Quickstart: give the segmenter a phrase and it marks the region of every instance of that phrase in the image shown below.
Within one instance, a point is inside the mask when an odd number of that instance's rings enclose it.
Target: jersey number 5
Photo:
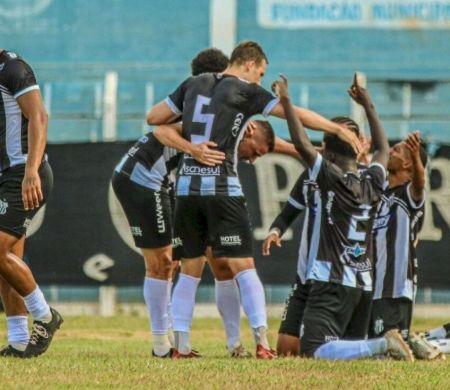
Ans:
[[[208,141],[210,139],[214,118],[214,114],[202,113],[203,107],[205,106],[209,106],[211,99],[202,95],[198,95],[196,100],[193,117],[193,123],[200,123],[205,124],[204,132],[202,135],[198,135],[192,134],[191,137],[191,143],[197,144]]]
[[[358,241],[360,242],[365,241],[366,235],[366,231],[358,231],[357,228],[358,222],[363,222],[369,220],[369,212],[372,206],[366,205],[360,205],[361,212],[362,210],[361,215],[353,215],[351,219],[349,231],[347,238],[353,241]]]

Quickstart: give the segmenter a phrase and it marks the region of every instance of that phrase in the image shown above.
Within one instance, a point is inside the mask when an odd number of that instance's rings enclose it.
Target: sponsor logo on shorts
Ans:
[[[181,175],[198,176],[220,176],[221,171],[220,170],[220,166],[212,167],[208,167],[192,165],[188,165],[184,164],[182,169],[181,171]]]
[[[327,342],[338,341],[339,339],[339,337],[338,336],[334,336],[326,335],[324,338],[325,342]]]
[[[141,228],[136,226],[134,226],[130,227],[131,230],[131,234],[136,237],[136,236],[140,236],[142,237],[143,233],[142,235],[142,230]]]
[[[234,236],[220,236],[220,242],[222,246],[238,246],[242,245],[242,242],[240,236],[236,235]]]
[[[8,203],[5,201],[0,200],[0,215],[2,215],[6,214],[8,206]]]
[[[373,326],[374,333],[378,335],[382,333],[384,329],[384,323],[383,319],[378,317],[375,321],[374,324],[374,328]]]
[[[158,233],[164,233],[166,230],[164,216],[163,207],[161,201],[161,196],[160,192],[154,192],[155,199],[156,205],[156,219],[158,231]]]
[[[172,244],[173,248],[177,248],[182,246],[183,244],[182,239],[179,237],[174,237],[172,240]]]

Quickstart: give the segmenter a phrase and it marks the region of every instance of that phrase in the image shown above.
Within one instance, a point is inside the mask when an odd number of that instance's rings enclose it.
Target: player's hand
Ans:
[[[355,73],[353,78],[353,82],[351,86],[348,90],[348,93],[353,100],[357,103],[361,105],[366,108],[372,104],[372,101],[370,96],[367,90],[358,84],[357,74]]]
[[[266,238],[263,243],[262,250],[264,256],[266,256],[270,255],[270,247],[274,244],[279,247],[283,246],[282,245],[281,242],[281,238],[278,234],[274,233],[270,233]]]
[[[281,98],[289,98],[288,84],[288,80],[287,79],[284,75],[280,74],[280,79],[272,83],[272,90],[275,94]]]
[[[404,142],[406,147],[410,152],[411,153],[411,157],[415,160],[420,160],[420,132],[418,131],[414,131],[408,135]]]
[[[40,204],[43,200],[43,196],[41,188],[41,181],[37,170],[27,170],[26,168],[24,177],[22,183],[22,198],[25,210],[32,210],[39,207]]]
[[[199,144],[193,144],[192,147],[191,153],[190,153],[195,160],[204,165],[211,166],[215,166],[221,164],[225,159],[225,155],[222,151],[214,149],[217,145],[216,142],[209,141]]]
[[[340,126],[339,130],[336,134],[340,139],[350,144],[358,157],[362,154],[364,149],[362,144],[357,134],[352,131],[348,129],[344,126]]]

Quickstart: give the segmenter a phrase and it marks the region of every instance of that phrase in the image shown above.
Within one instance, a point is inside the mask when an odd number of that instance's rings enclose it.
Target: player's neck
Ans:
[[[410,173],[406,170],[400,170],[396,171],[389,171],[388,180],[389,184],[389,188],[393,188],[404,184],[410,181]]]
[[[244,78],[243,75],[243,71],[241,67],[242,66],[234,65],[230,65],[224,70],[223,74],[228,75],[230,75],[239,78]]]

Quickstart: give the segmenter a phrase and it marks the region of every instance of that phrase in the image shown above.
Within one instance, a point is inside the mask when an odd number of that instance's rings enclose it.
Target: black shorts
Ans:
[[[129,223],[131,231],[135,244],[139,248],[160,248],[171,244],[172,238],[172,211],[169,193],[162,191],[156,191],[140,185],[130,180],[127,176],[120,173],[114,172],[112,179],[112,187],[123,209]]]
[[[174,258],[193,258],[205,255],[206,246],[212,246],[213,257],[241,258],[253,256],[253,247],[250,221],[244,197],[235,197],[220,195],[214,196],[180,196],[176,198],[174,230]]]
[[[367,328],[370,320],[371,294],[360,289],[333,283],[314,281],[310,289],[303,317],[302,327],[304,332],[301,338],[301,355],[312,357],[317,348],[328,342],[343,339],[363,339],[367,333]]]
[[[296,278],[286,302],[278,333],[281,334],[285,334],[299,338],[300,336],[300,328],[302,321],[307,299],[309,294],[310,284],[303,284],[297,274]]]
[[[25,235],[32,218],[47,201],[53,187],[53,174],[49,163],[45,161],[39,167],[39,174],[41,182],[41,189],[43,196],[43,201],[39,203],[39,207],[32,210],[25,210],[22,198],[22,183],[25,171],[25,165],[23,164],[9,168],[0,175],[0,230],[19,238]]]
[[[372,312],[369,333],[369,337],[373,338],[383,336],[388,331],[392,329],[398,329],[402,335],[403,339],[408,340],[412,317],[413,305],[412,301],[406,298],[381,298],[373,301]]]

